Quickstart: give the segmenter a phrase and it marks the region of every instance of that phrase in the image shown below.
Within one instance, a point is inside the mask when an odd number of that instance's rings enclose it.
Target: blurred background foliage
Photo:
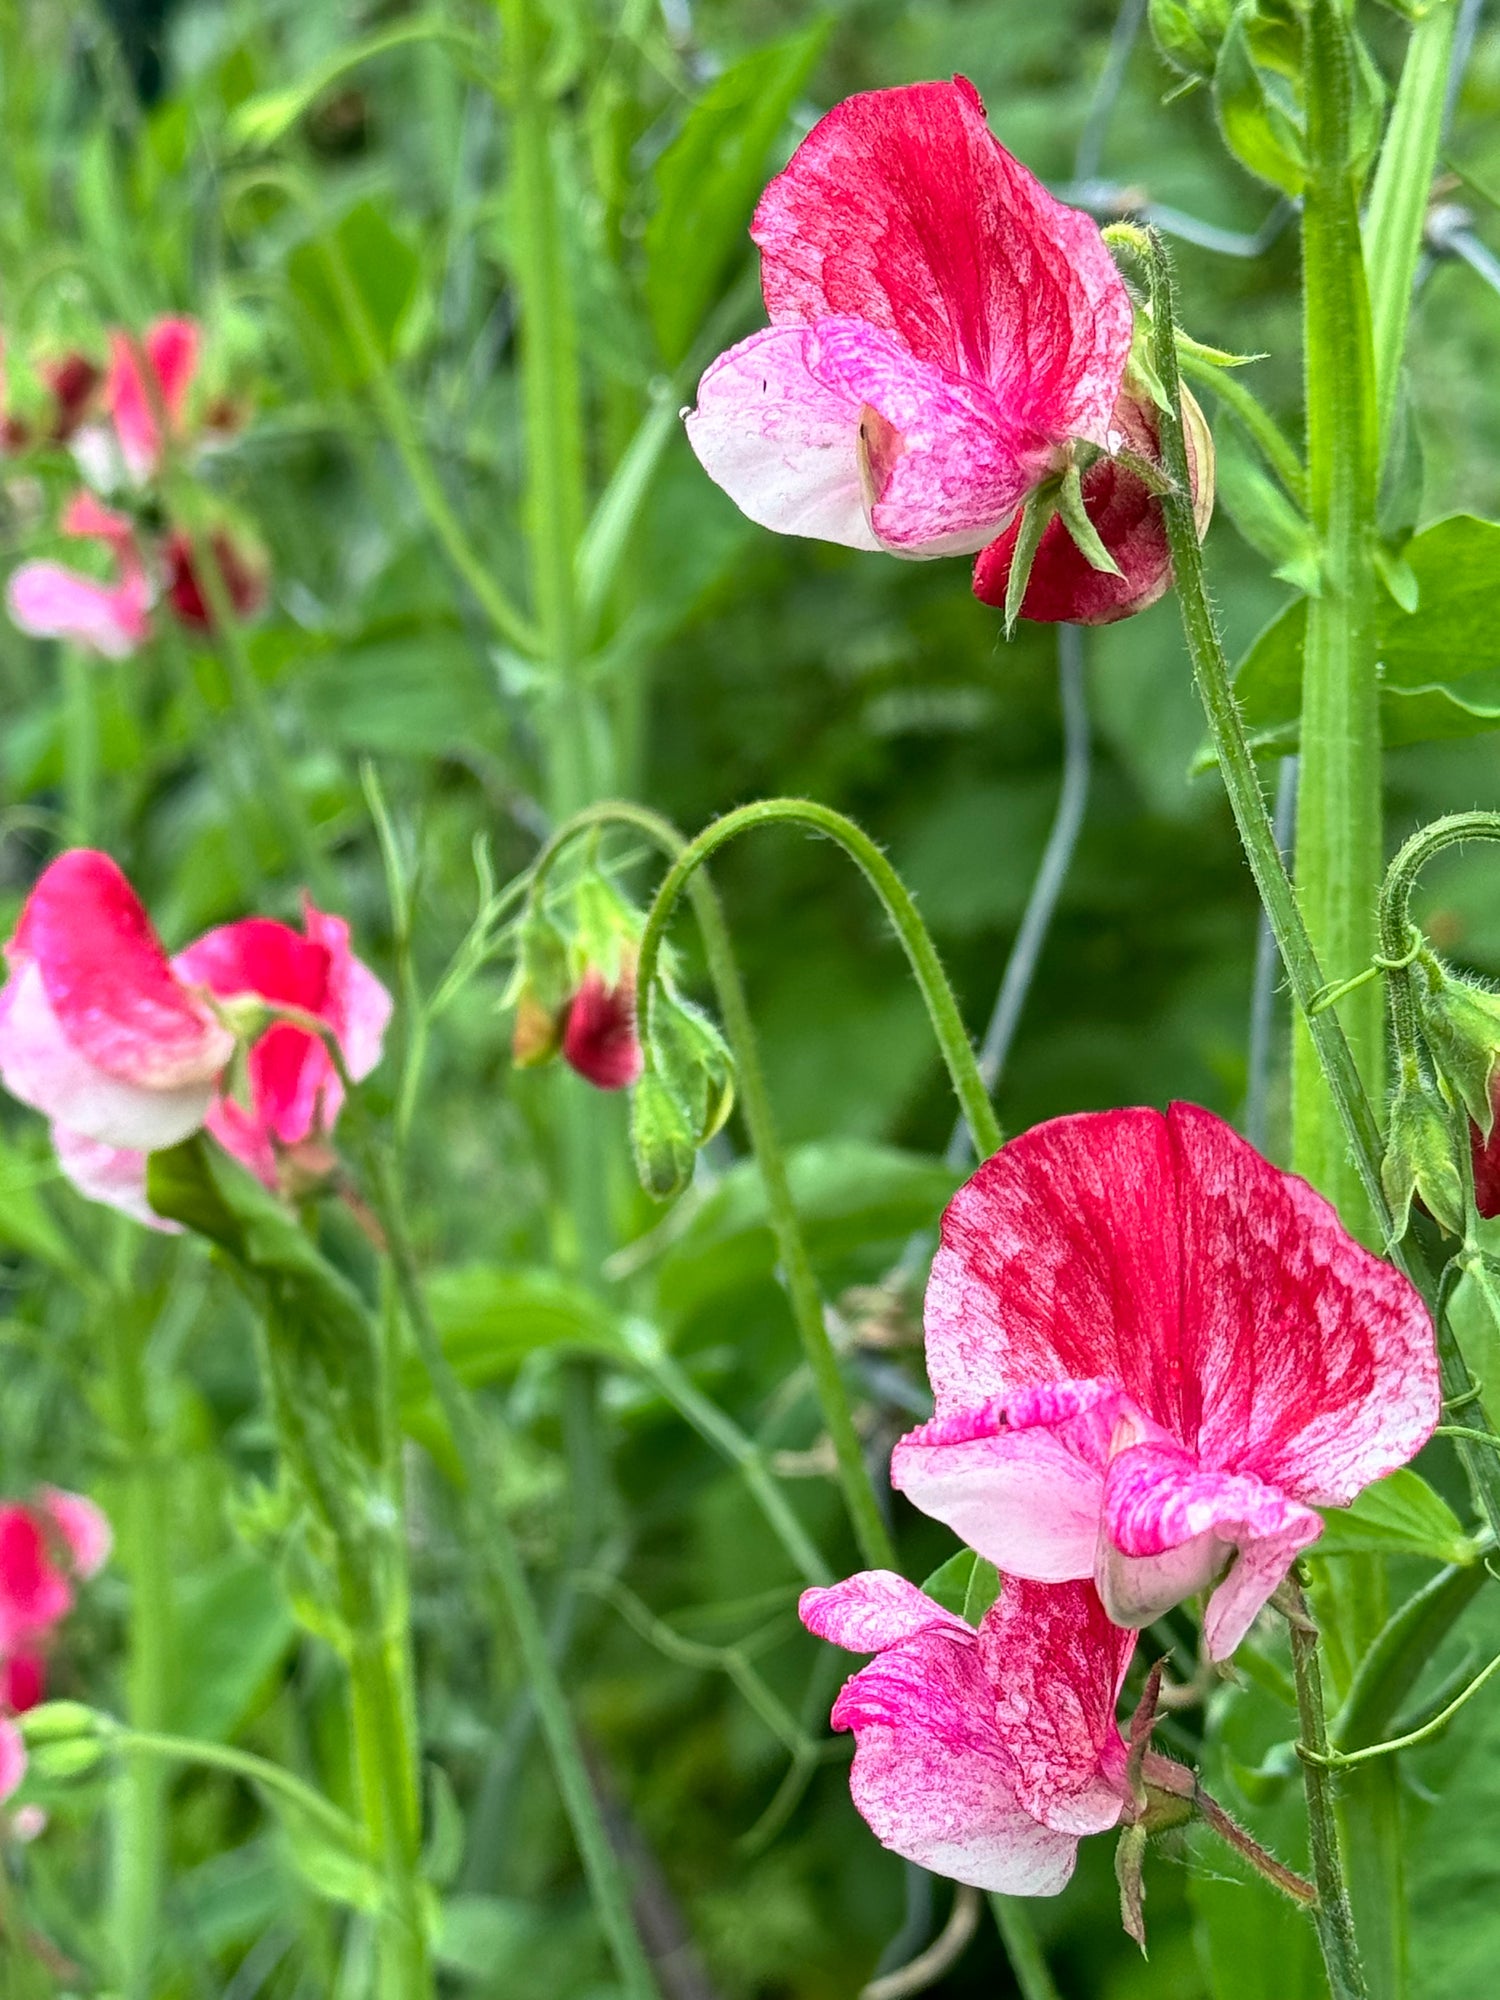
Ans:
[[[360,760],[370,759],[416,885],[412,978],[429,991],[474,915],[476,835],[501,882],[529,864],[556,800],[542,667],[500,639],[454,568],[390,431],[393,394],[472,549],[515,600],[526,599],[528,459],[518,366],[504,61],[487,8],[295,0],[50,0],[1,9],[0,301],[13,394],[25,395],[25,353],[174,310],[203,318],[212,382],[253,414],[196,477],[267,551],[272,601],[244,638],[282,761],[363,955],[393,984],[403,975]],[[548,0],[541,82],[578,381],[584,509],[609,492],[625,534],[612,572],[583,563],[592,791],[638,795],[688,829],[757,794],[806,793],[858,817],[915,888],[976,1029],[989,1010],[1046,838],[1061,769],[1057,635],[1025,625],[1009,646],[957,563],[913,565],[771,537],[749,526],[699,472],[673,419],[706,356],[758,322],[746,222],[758,187],[822,108],[852,90],[963,71],[978,83],[1003,141],[1057,188],[1099,179],[1237,236],[1257,232],[1276,199],[1226,158],[1205,92],[1179,97],[1144,32],[1118,38],[1115,0],[865,0],[816,13],[800,0]],[[796,1577],[693,1412],[705,1396],[767,1455],[833,1569],[854,1567],[753,1179],[730,1128],[686,1201],[665,1220],[633,1186],[617,1106],[589,1114],[592,1172],[610,1211],[600,1267],[569,1204],[560,1134],[578,1119],[576,1080],[511,1072],[503,961],[481,968],[435,1025],[406,1154],[411,1211],[445,1340],[505,1437],[506,1491],[551,1610],[552,1631],[674,2000],[843,2000],[938,1929],[950,1892],[882,1852],[855,1818],[825,1716],[841,1667],[796,1626]],[[264,1486],[270,1459],[245,1312],[204,1259],[83,1205],[55,1180],[39,1121],[7,1109],[1,1167],[5,1489],[47,1478],[113,1498],[130,1472],[156,1480],[180,1590],[165,1718],[178,1732],[244,1743],[340,1788],[338,1677],[304,1630]],[[1085,640],[1094,769],[1085,823],[998,1097],[1009,1130],[1075,1108],[1186,1098],[1244,1115],[1255,902],[1216,778],[1189,774],[1201,726],[1171,603]],[[876,909],[831,847],[779,832],[735,847],[718,867],[825,1292],[842,1313],[874,1452],[926,1406],[911,1315],[861,1322],[860,1294],[938,1214],[952,1111],[922,1011]],[[50,851],[84,831],[128,868],[171,944],[253,907],[291,916],[304,874],[219,648],[179,635],[88,674],[95,782],[85,830],[68,780],[79,749],[57,651],[0,627],[7,916]],[[445,1980],[453,1994],[604,2000],[611,1976],[504,1638],[485,1625],[434,1414],[412,1390],[415,1615]],[[169,1891],[153,1990],[170,1996],[330,1994],[346,1939],[329,1863],[233,1778],[190,1771],[173,1780]],[[1091,1842],[1068,1893],[1034,1911],[1064,1997],[1221,2000],[1262,1962],[1267,2000],[1316,1991],[1297,1925],[1194,1846],[1150,1865],[1150,1966],[1118,1934],[1107,1843]],[[1500,299],[1456,259],[1425,270],[1410,375],[1425,468],[1421,517],[1500,511]],[[102,1779],[48,1790],[49,1832],[8,1864],[43,1960],[5,1923],[6,1993],[110,1990]],[[1420,2000],[1475,1991],[1494,1954],[1495,1725],[1465,1720],[1433,1767],[1463,1805],[1423,1903]],[[1296,232],[1253,255],[1179,244],[1185,320],[1201,340],[1257,354],[1256,389],[1297,426]],[[1391,829],[1500,796],[1492,736],[1391,755]],[[1500,185],[1500,31],[1480,29],[1449,141],[1482,239],[1500,229],[1474,188]],[[1483,851],[1431,870],[1428,918],[1458,957],[1500,973],[1500,901]],[[116,1566],[70,1626],[55,1689],[118,1707],[127,1576]],[[1207,558],[1234,654],[1287,595],[1221,507]],[[1214,1750],[1239,1809],[1295,1823],[1274,1783],[1247,1773],[1290,1726],[1248,1694]],[[43,549],[73,468],[54,450],[3,479],[6,558]],[[987,1924],[936,1990],[954,1996],[1011,1990]],[[147,1406],[131,1414],[110,1357],[125,1323],[147,1358]],[[950,1551],[938,1529],[901,1517],[905,1567],[920,1577]],[[356,340],[325,246],[333,237],[370,337]],[[622,880],[644,893],[657,864],[617,843]],[[359,1233],[332,1214],[323,1229],[357,1272]],[[1403,33],[1394,14],[1369,23],[1387,58]]]

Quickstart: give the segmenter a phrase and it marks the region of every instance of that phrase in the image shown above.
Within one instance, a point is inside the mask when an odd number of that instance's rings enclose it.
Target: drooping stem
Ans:
[[[149,1327],[133,1300],[112,1294],[107,1305],[113,1415],[125,1467],[118,1523],[119,1554],[130,1584],[124,1707],[134,1729],[161,1731],[170,1721],[175,1657],[169,1463],[158,1434],[148,1380],[146,1350]],[[144,2000],[153,1991],[152,1966],[160,1933],[166,1830],[166,1775],[156,1760],[127,1753],[116,1782],[110,1884],[110,1924],[124,2000]]]
[[[1368,966],[1375,944],[1375,903],[1383,860],[1380,733],[1374,617],[1374,542],[1379,453],[1374,353],[1360,238],[1354,132],[1356,73],[1351,31],[1337,0],[1311,0],[1304,24],[1308,174],[1303,210],[1304,361],[1309,515],[1320,545],[1321,591],[1308,601],[1301,714],[1296,881],[1308,928],[1330,980],[1344,980]],[[1330,1198],[1354,1233],[1370,1234],[1372,1219],[1311,1039],[1299,1023],[1293,1030],[1293,1164]],[[1342,1004],[1342,1017],[1356,1067],[1371,1095],[1380,1095],[1384,1054],[1381,994],[1374,983],[1355,990]]]
[[[874,1567],[894,1567],[892,1544],[867,1465],[838,1362],[825,1321],[821,1294],[802,1232],[760,1058],[758,1040],[717,893],[697,869],[704,855],[691,859],[701,841],[688,844],[671,824],[640,808],[612,801],[578,814],[560,829],[538,860],[532,883],[538,895],[559,852],[577,833],[612,822],[631,826],[647,834],[673,862],[643,933],[637,976],[637,1006],[646,1007],[661,940],[677,896],[685,887],[692,898],[725,1031],[735,1058],[740,1108],[762,1182],[785,1285],[825,1425],[833,1445],[842,1494],[864,1559]],[[649,1045],[644,1017],[637,1023],[643,1047]]]
[[[1313,1915],[1333,2000],[1366,2000],[1366,1987],[1360,1963],[1348,1894],[1344,1879],[1334,1801],[1334,1783],[1327,1761],[1330,1751],[1317,1635],[1301,1586],[1292,1575],[1277,1594],[1287,1614],[1293,1674],[1296,1688],[1302,1744],[1313,1756],[1303,1759],[1311,1857],[1319,1901]]]

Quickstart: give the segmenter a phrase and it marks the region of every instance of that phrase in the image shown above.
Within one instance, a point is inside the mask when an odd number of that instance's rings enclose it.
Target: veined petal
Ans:
[[[931,1626],[947,1626],[967,1633],[971,1628],[908,1580],[892,1571],[878,1570],[858,1574],[830,1587],[814,1587],[803,1592],[798,1609],[803,1625],[816,1635],[851,1652],[875,1652],[909,1638]]]
[[[914,356],[991,389],[1015,423],[1038,429],[1054,443],[1075,435],[1103,445],[1129,351],[1133,320],[1129,297],[1093,219],[1057,201],[991,136],[974,86],[960,78],[855,95],[822,118],[762,197],[751,230],[762,251],[763,289],[773,323],[806,325],[830,315],[851,315],[896,335]]]
[[[860,406],[849,395],[820,381],[809,370],[806,357],[807,336],[801,328],[770,328],[751,336],[713,361],[700,382],[697,406],[686,414],[687,437],[706,471],[751,521],[778,532],[824,540],[865,551],[881,546],[867,519],[859,455]]]
[[[233,1051],[233,1038],[177,980],[139,899],[122,872],[106,854],[75,848],[50,863],[30,892],[8,951],[19,972],[33,964],[48,1014],[77,1056],[119,1082],[154,1093],[184,1092],[184,1103],[220,1073]],[[194,1126],[176,1129],[174,1139],[118,1137],[68,1115],[60,1106],[41,1106],[88,1136],[152,1148],[185,1136]],[[43,1029],[46,1023],[31,1009],[32,1024]]]

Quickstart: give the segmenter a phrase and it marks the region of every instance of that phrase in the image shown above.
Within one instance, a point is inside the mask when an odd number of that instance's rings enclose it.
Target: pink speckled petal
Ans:
[[[858,1574],[830,1587],[813,1587],[804,1592],[799,1603],[799,1617],[806,1628],[825,1640],[852,1652],[875,1652],[911,1637],[930,1626],[949,1626],[965,1633],[970,1629],[961,1618],[948,1611],[905,1578],[891,1571],[877,1570]]]

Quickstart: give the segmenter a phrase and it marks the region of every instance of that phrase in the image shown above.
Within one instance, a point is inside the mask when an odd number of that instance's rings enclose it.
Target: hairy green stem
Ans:
[[[1368,276],[1380,440],[1389,438],[1410,314],[1413,282],[1421,247],[1440,142],[1459,0],[1437,0],[1431,10],[1414,23],[1370,195],[1364,225],[1365,260]]]
[[[1383,860],[1380,737],[1374,618],[1374,551],[1379,449],[1370,313],[1362,260],[1354,150],[1355,59],[1351,31],[1338,0],[1312,0],[1304,21],[1304,79],[1309,167],[1303,210],[1304,361],[1309,513],[1320,547],[1322,589],[1308,601],[1301,716],[1296,880],[1307,924],[1330,980],[1344,980],[1368,965],[1375,943],[1375,903]],[[1293,1157],[1295,1166],[1335,1202],[1348,1228],[1368,1236],[1372,1219],[1311,1039],[1298,1024],[1293,1047]],[[1368,985],[1347,996],[1341,1015],[1358,1071],[1372,1095],[1380,1095],[1385,1051],[1380,992]]]
[[[1341,1865],[1334,1784],[1329,1767],[1330,1750],[1316,1628],[1311,1620],[1302,1587],[1292,1575],[1277,1594],[1286,1611],[1301,1733],[1300,1745],[1313,1754],[1303,1761],[1313,1875],[1319,1898],[1313,1917],[1330,1985],[1331,2000],[1366,2000],[1366,1988],[1355,1937],[1353,1918]]]
[[[717,893],[697,869],[712,847],[698,853],[706,836],[689,845],[669,822],[637,806],[608,802],[576,815],[557,833],[537,861],[532,892],[540,894],[557,855],[568,841],[590,828],[616,822],[644,832],[673,862],[656,898],[643,935],[637,973],[638,1031],[643,1049],[650,1045],[644,1012],[662,939],[677,897],[685,887],[691,896],[725,1030],[735,1059],[741,1113],[760,1174],[787,1292],[826,1428],[833,1445],[842,1495],[864,1559],[874,1567],[895,1567],[893,1547],[869,1471],[825,1318],[821,1295],[799,1221],[760,1056],[758,1040]],[[937,958],[912,905],[910,911],[935,967]],[[936,969],[956,1021],[958,1012],[940,968]],[[960,1024],[958,1031],[972,1067],[974,1059]],[[890,867],[871,845],[883,869]],[[709,834],[729,824],[720,820]]]
[[[428,1953],[421,1881],[421,1814],[416,1746],[409,1723],[402,1629],[366,1588],[357,1583],[350,1593],[353,1630],[349,1677],[356,1777],[363,1823],[389,1896],[378,1931],[379,2000],[424,2000],[435,1991]]]

